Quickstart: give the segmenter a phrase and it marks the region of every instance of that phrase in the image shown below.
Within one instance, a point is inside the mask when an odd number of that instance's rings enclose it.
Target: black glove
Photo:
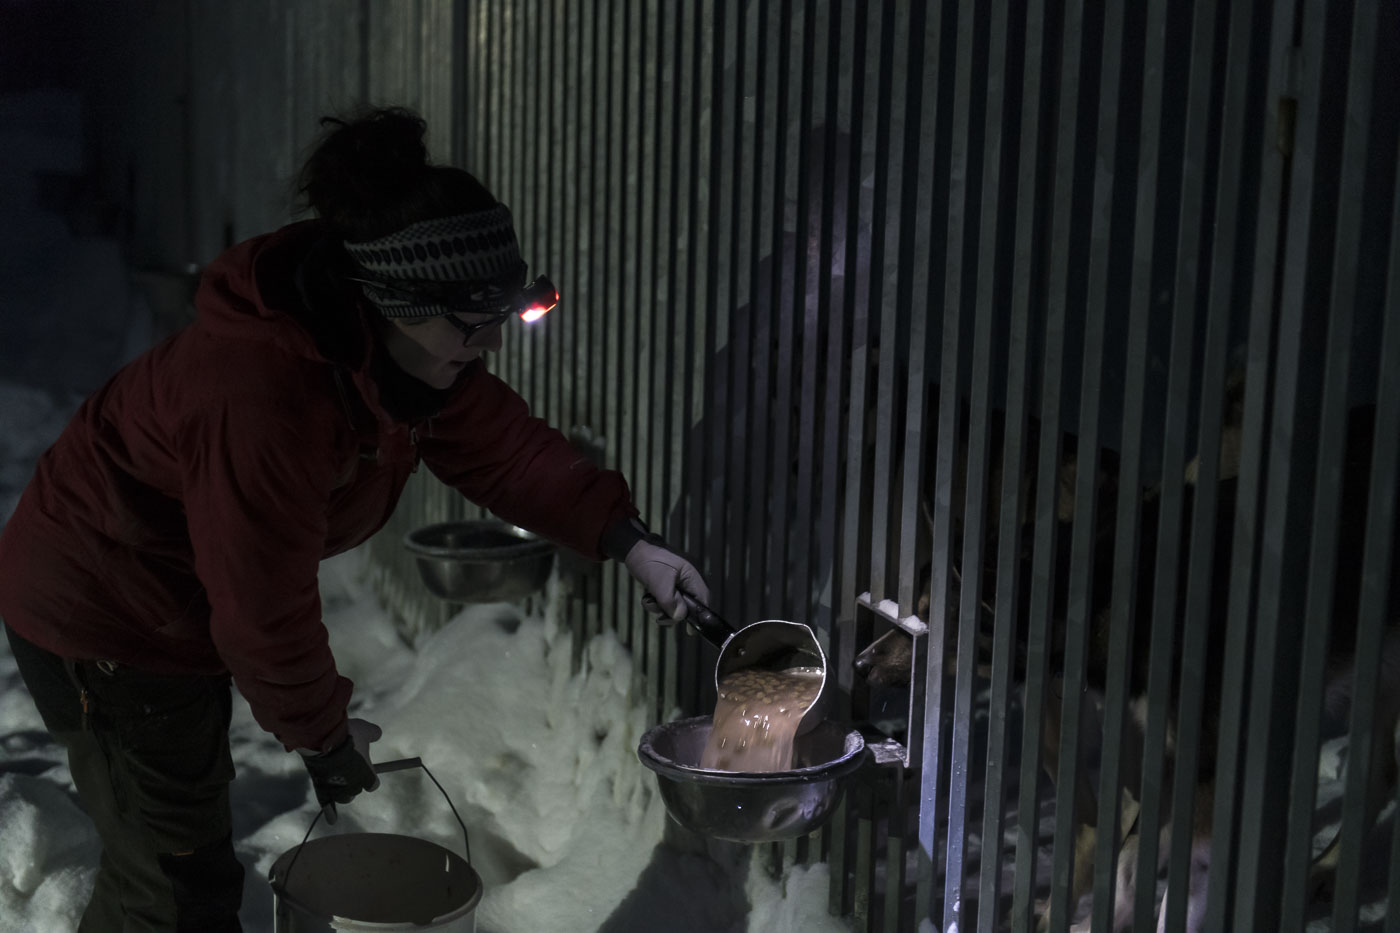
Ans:
[[[322,807],[328,823],[335,823],[337,816],[335,805],[349,803],[362,791],[373,790],[379,786],[379,780],[368,757],[368,743],[380,738],[381,732],[377,726],[362,720],[351,719],[346,737],[332,749],[321,754],[299,750],[311,779],[317,800]]]

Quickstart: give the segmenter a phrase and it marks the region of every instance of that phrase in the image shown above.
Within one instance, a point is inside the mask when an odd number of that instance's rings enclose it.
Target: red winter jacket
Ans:
[[[372,373],[384,368],[363,308],[335,309],[352,321],[349,361],[329,361],[309,329],[294,273],[321,231],[309,221],[234,246],[207,268],[197,297],[198,321],[130,363],[85,402],[53,447],[46,452],[0,539],[0,617],[21,636],[62,657],[109,660],[160,673],[231,674],[259,723],[290,748],[324,748],[343,737],[351,682],[338,676],[320,613],[318,562],[362,543],[386,522],[420,459],[442,480],[503,518],[597,559],[602,530],[636,512],[621,474],[597,469],[578,455],[565,437],[528,413],[525,401],[477,362],[468,366],[436,415],[409,425],[389,416]]]

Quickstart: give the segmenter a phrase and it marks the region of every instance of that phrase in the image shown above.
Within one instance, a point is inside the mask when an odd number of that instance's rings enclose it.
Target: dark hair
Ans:
[[[486,209],[498,201],[473,175],[459,168],[432,163],[424,143],[426,123],[416,112],[400,106],[365,111],[346,117],[322,117],[323,131],[297,177],[297,195],[328,224],[333,237],[353,242],[379,238],[423,220]]]

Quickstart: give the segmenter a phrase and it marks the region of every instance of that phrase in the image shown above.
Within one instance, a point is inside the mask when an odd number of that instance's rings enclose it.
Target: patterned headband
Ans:
[[[489,209],[419,222],[377,240],[343,243],[347,251],[368,278],[384,282],[383,286],[361,280],[363,293],[385,317],[425,317],[478,308],[484,311],[497,311],[505,299],[523,285],[525,270],[512,224],[510,210],[499,203]],[[416,295],[410,289],[393,287],[399,281],[415,284],[437,282],[468,286],[467,290],[456,289],[457,296],[449,305],[440,299],[443,289],[428,289]]]

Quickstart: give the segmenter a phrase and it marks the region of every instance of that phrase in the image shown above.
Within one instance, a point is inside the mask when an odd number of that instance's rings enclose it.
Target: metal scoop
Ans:
[[[763,620],[737,629],[690,594],[681,592],[688,609],[685,622],[692,625],[709,641],[720,648],[715,674],[716,690],[722,678],[736,671],[752,669],[780,672],[801,668],[817,669],[822,680],[816,697],[801,717],[796,734],[805,734],[825,719],[824,711],[828,701],[826,656],[811,628],[805,624],[782,620]]]

